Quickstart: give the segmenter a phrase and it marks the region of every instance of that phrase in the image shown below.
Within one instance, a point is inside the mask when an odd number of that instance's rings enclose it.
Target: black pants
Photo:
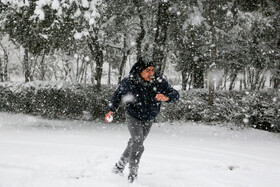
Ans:
[[[130,174],[137,175],[140,160],[142,155],[144,151],[144,147],[143,143],[150,131],[150,129],[152,125],[152,120],[150,121],[142,121],[134,118],[127,114],[126,119],[128,127],[131,137],[128,142],[127,146],[120,159],[118,163],[118,165],[124,168],[128,162],[129,166]]]

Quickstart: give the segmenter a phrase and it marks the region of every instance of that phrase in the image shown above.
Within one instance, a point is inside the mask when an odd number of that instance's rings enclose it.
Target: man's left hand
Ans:
[[[160,101],[167,101],[170,99],[168,97],[162,94],[157,94],[156,97],[157,100]]]

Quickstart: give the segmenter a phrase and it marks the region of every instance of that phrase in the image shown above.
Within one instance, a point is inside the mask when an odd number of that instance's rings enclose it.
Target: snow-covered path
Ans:
[[[48,120],[42,118],[18,114],[0,113],[0,187],[87,187],[119,187],[128,186],[126,179],[127,169],[124,177],[113,175],[111,171],[113,164],[119,157],[126,145],[129,135],[125,124],[107,124],[95,122]],[[196,187],[250,187],[274,187],[279,186],[280,172],[280,135],[252,129],[232,130],[228,127],[208,126],[201,124],[177,122],[172,124],[166,123],[154,124],[150,134],[145,143],[145,151],[142,158],[139,171],[138,183],[131,186],[150,187],[183,187],[187,186]]]

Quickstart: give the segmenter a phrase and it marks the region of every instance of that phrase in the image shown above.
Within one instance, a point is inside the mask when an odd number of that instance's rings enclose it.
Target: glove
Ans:
[[[160,101],[167,101],[170,99],[168,97],[162,94],[157,94],[156,97],[157,100]]]
[[[105,119],[105,120],[107,123],[111,123],[113,120],[113,113],[114,112],[110,111],[106,114]]]

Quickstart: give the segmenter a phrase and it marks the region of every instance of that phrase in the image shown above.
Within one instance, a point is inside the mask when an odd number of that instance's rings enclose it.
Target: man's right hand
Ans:
[[[167,101],[170,99],[168,97],[162,94],[157,94],[156,97],[157,100],[160,101]]]
[[[111,123],[113,120],[113,113],[114,112],[110,111],[106,114],[105,119],[105,120],[107,123]]]

